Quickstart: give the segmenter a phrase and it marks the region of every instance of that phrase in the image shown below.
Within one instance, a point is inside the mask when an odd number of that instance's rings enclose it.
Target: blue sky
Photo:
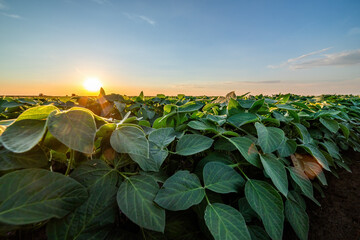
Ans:
[[[136,96],[143,89],[146,95],[161,93],[170,95],[180,93],[192,95],[223,95],[232,90],[239,94],[249,91],[254,94],[263,93],[268,94],[290,92],[300,94],[345,93],[360,94],[360,1],[201,1],[159,1],[71,0],[0,0],[0,94],[37,94],[41,92],[51,95],[86,94],[81,83],[88,77],[96,76],[102,81],[106,91]]]

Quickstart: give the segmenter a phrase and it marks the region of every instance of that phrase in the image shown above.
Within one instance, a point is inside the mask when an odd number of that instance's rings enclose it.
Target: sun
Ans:
[[[88,78],[84,81],[83,85],[86,90],[90,92],[98,92],[102,86],[102,84],[99,80],[99,79],[95,77],[90,77],[92,78]]]

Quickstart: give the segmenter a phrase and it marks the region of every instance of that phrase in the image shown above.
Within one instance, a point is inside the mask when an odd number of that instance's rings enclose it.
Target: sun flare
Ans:
[[[92,77],[93,78],[88,78],[84,81],[83,85],[86,90],[90,92],[98,92],[102,86],[102,84],[99,80],[98,78]]]

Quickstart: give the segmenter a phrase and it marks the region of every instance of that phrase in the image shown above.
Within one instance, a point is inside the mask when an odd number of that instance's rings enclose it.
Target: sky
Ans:
[[[89,95],[82,85],[88,77],[96,77],[101,81],[106,92],[130,95],[137,95],[143,90],[145,95],[151,96],[161,93],[168,95],[183,93],[189,95],[223,95],[234,90],[238,95],[248,92],[252,94],[265,94],[290,93],[306,95],[333,94],[360,94],[360,0],[295,1],[225,0],[177,0],[130,1],[112,0],[0,0],[0,95],[66,95],[70,94]]]

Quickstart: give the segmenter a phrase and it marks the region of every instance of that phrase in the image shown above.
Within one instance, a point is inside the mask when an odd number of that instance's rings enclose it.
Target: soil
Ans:
[[[339,179],[330,173],[326,174],[329,186],[324,189],[325,198],[321,198],[320,193],[316,197],[322,205],[319,207],[310,201],[307,201],[307,211],[310,221],[309,240],[360,240],[360,153],[347,153],[349,158],[353,159],[353,163],[350,167],[353,173],[350,173],[343,169],[338,170]],[[284,240],[293,240],[297,238],[289,225],[285,225]]]

